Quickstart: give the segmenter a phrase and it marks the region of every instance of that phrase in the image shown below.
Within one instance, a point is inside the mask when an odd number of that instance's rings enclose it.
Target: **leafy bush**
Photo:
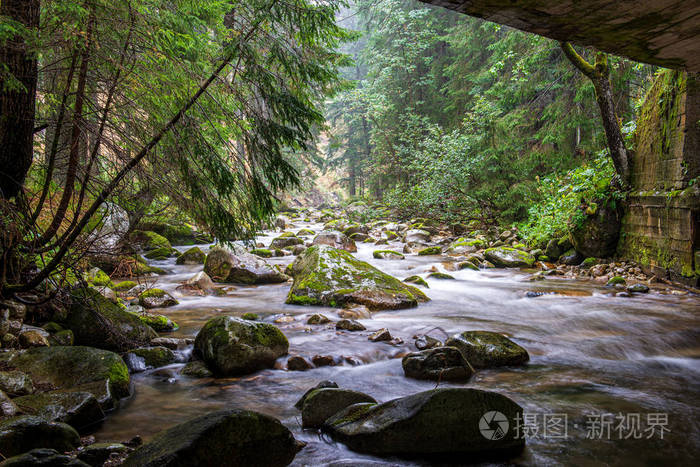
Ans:
[[[583,199],[590,202],[612,194],[611,180],[615,173],[612,161],[605,151],[601,151],[596,158],[569,172],[563,176],[553,175],[540,179],[537,190],[542,196],[542,200],[538,203],[531,206],[528,211],[528,220],[518,226],[522,236],[530,245],[542,247],[552,238],[560,238],[567,234],[567,224],[572,215],[583,214],[582,210],[577,209]],[[616,192],[614,197],[620,197]]]

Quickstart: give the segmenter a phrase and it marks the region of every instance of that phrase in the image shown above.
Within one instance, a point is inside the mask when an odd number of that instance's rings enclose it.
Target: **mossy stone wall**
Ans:
[[[659,276],[697,286],[700,278],[700,266],[695,262],[696,253],[700,248],[700,121],[700,77],[696,74],[687,74],[681,71],[665,70],[658,75],[645,100],[637,125],[631,181],[632,187],[623,224],[619,248],[621,256],[635,260]]]

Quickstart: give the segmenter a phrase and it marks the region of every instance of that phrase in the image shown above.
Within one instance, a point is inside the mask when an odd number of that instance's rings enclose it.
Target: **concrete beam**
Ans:
[[[554,39],[597,48],[615,55],[625,56],[636,61],[649,63],[669,68],[685,69],[691,72],[700,72],[700,0],[419,0],[426,3],[451,9],[469,15]]]

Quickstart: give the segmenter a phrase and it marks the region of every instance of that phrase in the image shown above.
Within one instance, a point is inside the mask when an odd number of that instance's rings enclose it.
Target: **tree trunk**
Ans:
[[[0,91],[0,197],[8,199],[17,195],[21,190],[33,157],[33,135],[35,123],[35,98],[38,72],[36,56],[29,50],[26,41],[18,35],[6,41],[0,49],[0,63],[7,66],[7,72],[21,84],[22,88],[8,86],[8,80],[4,76]],[[1,0],[0,5],[0,15],[8,16],[31,30],[38,28],[40,15],[39,0]]]
[[[630,173],[628,153],[625,146],[618,119],[617,119],[611,86],[608,78],[604,77],[593,81],[596,93],[596,99],[600,110],[608,146],[616,171],[625,183],[629,182]]]
[[[615,104],[609,77],[609,68],[606,54],[597,52],[595,63],[591,64],[578,54],[570,43],[562,42],[560,46],[570,62],[592,81],[595,89],[597,103],[600,111],[609,151],[617,173],[621,178],[623,186],[628,185],[630,177],[629,155],[625,146],[615,108]]]

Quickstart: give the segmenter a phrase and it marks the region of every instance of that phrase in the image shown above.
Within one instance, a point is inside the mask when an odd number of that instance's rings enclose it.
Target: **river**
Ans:
[[[523,406],[529,428],[526,450],[512,462],[529,465],[695,465],[700,448],[700,298],[656,287],[648,294],[616,298],[611,290],[588,281],[553,278],[536,282],[527,281],[530,274],[516,270],[448,271],[456,280],[427,279],[431,301],[412,309],[374,313],[371,319],[359,320],[369,329],[365,333],[336,332],[333,326],[306,326],[307,315],[320,312],[337,321],[337,309],[284,305],[289,285],[238,286],[226,296],[187,297],[174,290],[179,283],[201,270],[202,266],[177,266],[172,259],[152,263],[172,272],[157,279],[157,286],[171,292],[181,304],[160,311],[181,325],[172,337],[193,337],[209,318],[223,314],[235,316],[254,311],[267,323],[287,314],[295,320],[278,325],[290,341],[290,355],[352,357],[351,362],[302,372],[284,371],[284,358],[278,361],[278,367],[240,378],[196,379],[178,375],[182,363],[133,375],[135,394],[104,422],[95,434],[99,441],[122,441],[139,433],[146,441],[159,431],[208,411],[234,407],[255,410],[277,417],[307,446],[296,455],[293,465],[358,465],[364,462],[391,465],[428,465],[427,460],[381,459],[356,453],[314,431],[302,430],[300,413],[292,406],[305,390],[324,380],[335,380],[341,387],[363,391],[381,402],[436,387],[436,383],[404,378],[400,356],[415,349],[413,335],[426,333],[442,339],[459,331],[479,329],[505,333],[530,352],[528,366],[478,371],[466,385],[441,383],[441,387],[464,386],[500,392]],[[435,265],[443,272],[445,258],[407,255],[405,260],[375,260],[371,251],[387,246],[360,243],[356,256],[399,278],[423,273]],[[405,344],[374,343],[367,340],[370,331],[385,327]],[[302,223],[290,231],[308,228],[319,231],[322,225]],[[271,258],[269,262],[286,265],[295,257]],[[269,232],[257,239],[267,245],[277,234]],[[534,298],[525,297],[526,291],[555,292]]]

